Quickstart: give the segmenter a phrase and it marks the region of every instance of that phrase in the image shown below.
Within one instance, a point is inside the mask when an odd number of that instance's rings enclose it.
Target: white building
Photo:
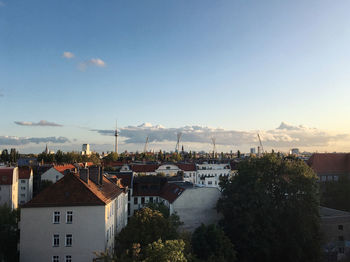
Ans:
[[[91,155],[90,146],[89,144],[83,144],[82,146],[82,150],[81,154],[84,155],[89,155],[87,156]]]
[[[66,165],[56,165],[51,168],[45,172],[41,175],[41,181],[45,180],[50,181],[53,183],[55,183],[65,175],[71,171],[76,171],[76,167],[74,165],[68,164]]]
[[[217,202],[221,195],[221,194],[218,188],[210,187],[194,187],[192,188],[186,188],[183,193],[176,198],[172,204],[173,211],[178,215],[183,223],[182,228],[188,231],[193,231],[202,224],[208,225],[210,224],[217,223],[221,217],[216,210],[216,206]]]
[[[33,172],[32,168],[28,167],[20,167],[19,169],[19,173],[18,192],[18,200],[20,205],[22,205],[26,203],[32,199],[33,193]]]
[[[230,177],[231,175],[231,169],[230,164],[218,164],[205,163],[201,164],[196,164],[197,168],[197,172],[195,181],[194,183],[198,185],[209,187],[219,187],[220,178],[223,177]]]
[[[18,172],[18,168],[16,167],[0,167],[0,205],[2,205],[6,204],[13,209],[19,208],[18,207],[18,176],[19,178]]]
[[[106,251],[112,253],[114,246],[115,235],[127,224],[127,193],[105,177],[99,173],[90,173],[87,171],[81,171],[80,175],[74,174],[67,174],[60,180],[51,186],[47,188],[29,202],[23,206],[21,212],[20,257],[20,261],[24,262],[28,261],[52,261],[56,262],[61,261],[76,261],[81,262],[92,261],[94,257],[94,252]]]

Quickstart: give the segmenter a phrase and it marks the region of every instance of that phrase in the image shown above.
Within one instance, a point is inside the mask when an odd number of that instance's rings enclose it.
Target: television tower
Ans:
[[[119,133],[117,127],[117,120],[116,122],[116,127],[114,135],[115,137],[115,153],[118,153],[118,139]]]

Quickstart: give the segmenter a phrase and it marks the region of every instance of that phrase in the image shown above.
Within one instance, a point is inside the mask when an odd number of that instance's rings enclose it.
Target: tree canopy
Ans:
[[[203,224],[195,230],[192,236],[192,248],[194,255],[202,261],[221,262],[232,262],[236,260],[236,253],[233,245],[230,240],[225,234],[223,230],[219,227],[215,225],[204,226]]]
[[[252,158],[242,161],[238,167],[238,174],[230,180],[222,182],[222,196],[217,205],[218,211],[222,212],[223,216],[222,224],[226,233],[236,248],[238,255],[238,260],[243,262],[248,261],[266,262],[281,261],[320,261],[319,206],[317,176],[302,160],[284,158],[274,154],[266,154],[260,158]]]
[[[17,245],[19,237],[18,226],[19,214],[19,210],[11,210],[10,206],[4,205],[0,205],[0,261],[19,261],[17,249]]]

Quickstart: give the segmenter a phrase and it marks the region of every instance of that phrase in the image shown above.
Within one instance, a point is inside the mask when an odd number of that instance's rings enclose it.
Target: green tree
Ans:
[[[10,206],[5,205],[1,205],[0,208],[0,261],[19,261],[19,257],[17,249],[18,240],[19,240],[18,226],[19,214],[19,210],[11,210]]]
[[[58,165],[59,164],[64,164],[64,153],[60,150],[58,150],[55,155],[55,159]]]
[[[233,245],[230,240],[225,234],[223,230],[219,227],[215,225],[204,226],[203,224],[195,230],[192,236],[192,244],[193,254],[201,260],[199,261],[226,262],[232,262],[236,260],[236,253]]]
[[[108,161],[109,162],[113,162],[118,161],[118,153],[114,152],[112,152],[109,154],[105,157],[104,156],[104,160]]]
[[[145,251],[145,258],[144,262],[187,262],[187,259],[185,257],[184,251],[185,247],[185,244],[183,240],[167,240],[163,242],[160,238],[159,240],[152,243],[148,245]]]
[[[170,217],[168,219],[163,216],[159,211],[150,209],[146,207],[136,212],[130,219],[127,226],[121,231],[117,238],[117,251],[122,252],[131,248],[134,243],[140,243],[141,248],[146,246],[151,243],[159,239],[166,240],[172,240],[177,238],[178,236],[177,230],[178,226]]]
[[[220,183],[223,190],[221,199],[217,202],[218,211],[222,212],[223,216],[222,224],[226,233],[234,245],[238,253],[238,260],[243,262],[248,261],[266,262],[283,261],[291,262],[304,261],[320,261],[319,205],[317,177],[312,170],[303,161],[295,159],[285,159],[274,154],[266,154],[260,158],[251,158],[240,163],[238,167],[238,175],[227,181]]]
[[[1,160],[4,162],[8,162],[10,159],[9,154],[7,149],[4,149],[1,154]]]

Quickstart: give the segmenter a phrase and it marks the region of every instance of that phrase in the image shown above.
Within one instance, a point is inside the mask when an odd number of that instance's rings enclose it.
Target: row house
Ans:
[[[0,205],[4,205],[5,204],[14,209],[18,208],[18,180],[19,176],[18,167],[0,167]]]
[[[315,172],[319,178],[320,182],[334,181],[338,181],[340,177],[345,176],[350,176],[350,153],[315,153],[308,159],[307,163]]]
[[[54,184],[44,190],[22,207],[20,227],[20,261],[51,261],[55,262],[62,261],[70,262],[75,261],[92,261],[95,257],[94,252],[100,252],[104,251],[111,254],[115,246],[115,236],[127,225],[127,192],[111,181],[100,172],[95,170],[91,171],[84,169],[77,173],[68,173]],[[32,240],[35,235],[35,241]]]
[[[46,180],[46,181],[50,181],[53,183],[55,183],[68,173],[77,171],[77,167],[71,164],[68,164],[64,165],[55,165],[53,166],[41,175],[41,181]]]
[[[194,184],[199,185],[207,187],[215,187],[219,188],[219,185],[220,179],[225,177],[228,178],[232,176],[230,164],[220,164],[205,163],[201,164],[196,164],[197,170],[195,179]]]
[[[26,203],[32,199],[33,195],[33,171],[31,167],[19,167],[19,173],[18,192],[18,200],[20,205],[22,205]]]

